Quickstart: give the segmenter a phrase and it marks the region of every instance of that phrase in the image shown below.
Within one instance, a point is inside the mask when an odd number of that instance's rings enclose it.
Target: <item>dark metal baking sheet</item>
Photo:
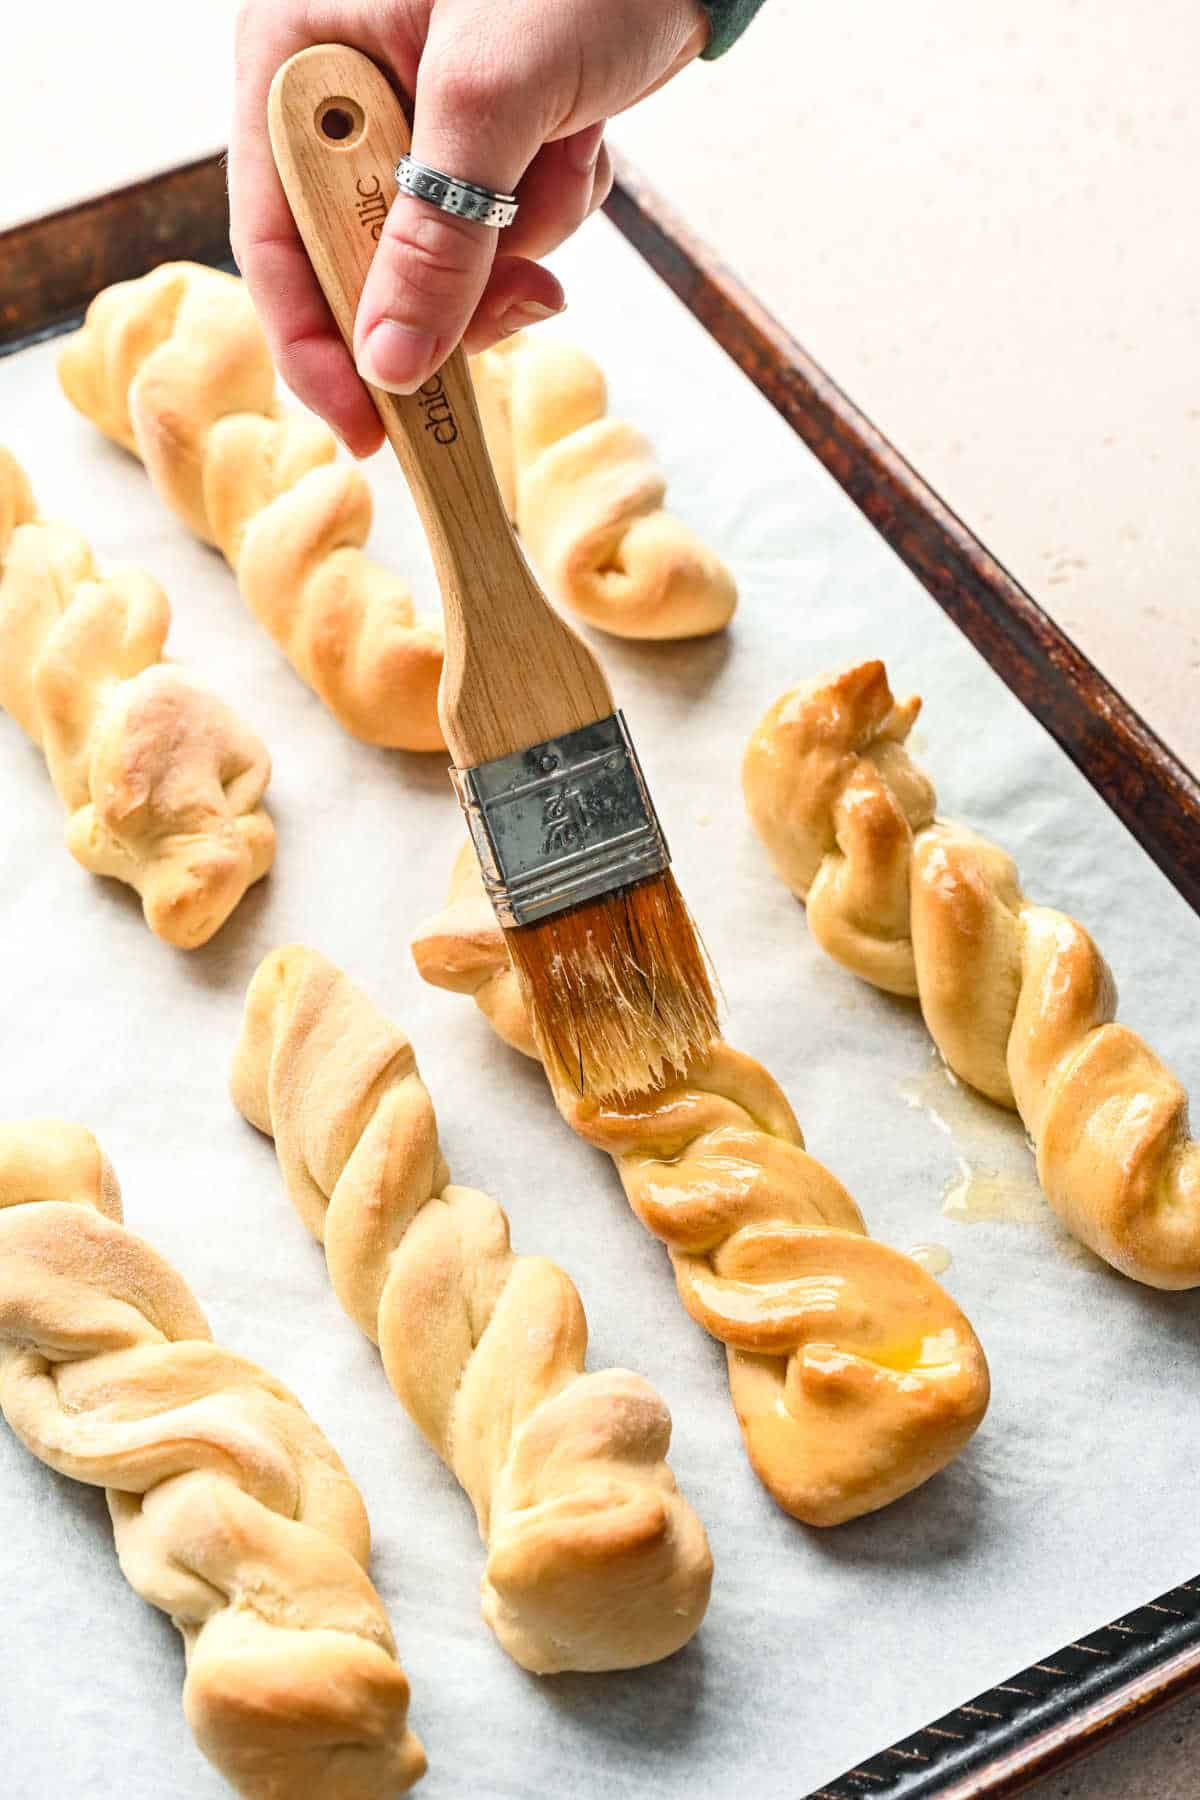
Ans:
[[[623,161],[607,209],[612,220],[777,409],[1020,700],[1049,731],[1193,909],[1200,913],[1200,783],[840,389]],[[971,1800],[1012,1795],[1200,1685],[1200,1576],[1057,1651],[799,1800]],[[75,325],[95,291],[175,257],[226,263],[230,257],[223,157],[212,156],[0,233],[0,356]]]

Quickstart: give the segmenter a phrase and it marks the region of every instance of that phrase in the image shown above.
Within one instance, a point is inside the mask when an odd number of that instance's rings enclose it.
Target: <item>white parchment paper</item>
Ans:
[[[0,718],[3,1115],[67,1115],[95,1130],[123,1182],[127,1219],[185,1273],[221,1339],[291,1384],[330,1435],[365,1494],[374,1529],[373,1575],[390,1609],[430,1762],[425,1794],[789,1800],[1070,1639],[1195,1574],[1200,1297],[1151,1293],[1114,1275],[1071,1243],[1036,1200],[1020,1125],[945,1084],[914,1008],[877,995],[821,957],[748,827],[738,786],[741,749],[761,711],[791,679],[882,653],[898,690],[927,696],[917,739],[947,813],[963,816],[1016,852],[1029,890],[1092,926],[1119,977],[1124,1017],[1193,1082],[1200,1074],[1193,1017],[1198,922],[1077,774],[764,402],[607,224],[597,220],[558,262],[570,293],[569,328],[610,372],[612,408],[649,429],[671,474],[671,505],[705,532],[736,569],[742,606],[727,638],[661,647],[602,642],[669,831],[679,873],[724,977],[729,1037],[767,1063],[792,1098],[813,1150],[849,1185],[876,1234],[904,1248],[935,1241],[953,1254],[946,1280],[986,1343],[995,1396],[980,1435],[950,1471],[887,1512],[821,1535],[783,1516],[750,1473],[728,1396],[722,1352],[681,1311],[665,1254],[631,1216],[610,1165],[561,1126],[535,1069],[501,1047],[469,1003],[422,987],[407,953],[410,929],[439,905],[461,828],[441,759],[372,751],[344,735],[245,611],[228,570],[156,502],[139,467],[73,414],[57,391],[50,343],[0,364],[0,435],[25,461],[44,510],[83,527],[101,558],[145,565],[165,583],[175,608],[171,650],[243,711],[272,747],[277,868],[208,948],[183,955],[152,938],[129,891],[85,875],[62,848],[62,813],[35,748]],[[658,1384],[674,1412],[673,1467],[709,1529],[717,1570],[712,1607],[696,1642],[667,1664],[640,1673],[536,1680],[508,1662],[477,1614],[482,1555],[469,1505],[392,1398],[374,1351],[344,1314],[281,1185],[272,1147],[233,1113],[224,1084],[246,984],[265,951],[297,939],[343,964],[413,1036],[455,1178],[490,1189],[509,1210],[517,1248],[558,1257],[582,1289],[596,1366],[625,1364]],[[102,1496],[49,1473],[0,1428],[0,1734],[5,1792],[17,1796],[215,1797],[223,1786],[192,1745],[179,1705],[183,1658],[171,1626],[134,1596],[118,1573]],[[434,600],[427,558],[398,470],[378,459],[376,549],[410,573],[424,605]],[[1007,1194],[999,1218],[964,1225],[941,1214],[944,1189],[984,1167],[976,1195]]]

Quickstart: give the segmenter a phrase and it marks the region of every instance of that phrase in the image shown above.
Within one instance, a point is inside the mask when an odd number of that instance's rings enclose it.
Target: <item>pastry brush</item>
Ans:
[[[706,957],[670,869],[667,846],[627,729],[597,659],[543,595],[514,537],[487,453],[465,356],[460,348],[412,397],[367,388],[415,498],[430,543],[444,604],[447,645],[438,706],[458,793],[492,904],[523,984],[540,1050],[554,1079],[597,1101],[654,1088],[707,1049],[716,1031],[716,1007]],[[339,329],[350,345],[359,295],[396,186],[394,169],[412,141],[402,107],[386,77],[367,57],[344,46],[307,48],[280,67],[270,91],[269,122],[274,156],[298,229]]]

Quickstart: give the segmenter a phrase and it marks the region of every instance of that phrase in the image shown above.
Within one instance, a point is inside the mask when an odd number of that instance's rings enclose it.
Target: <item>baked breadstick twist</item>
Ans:
[[[16,1435],[43,1463],[78,1481],[105,1487],[121,1568],[138,1595],[168,1614],[183,1636],[187,1659],[184,1711],[199,1746],[240,1794],[259,1800],[318,1794],[325,1800],[382,1800],[413,1785],[426,1767],[420,1743],[407,1727],[408,1687],[381,1602],[366,1574],[370,1532],[361,1499],[333,1449],[288,1390],[248,1360],[214,1346],[204,1317],[182,1279],[147,1243],[124,1228],[117,1181],[94,1139],[81,1127],[47,1120],[0,1126],[0,1407]]]
[[[551,337],[520,333],[472,359],[472,371],[487,442],[509,513],[553,596],[589,623],[626,638],[671,639],[712,634],[727,625],[736,607],[736,586],[721,560],[682,522],[663,509],[667,482],[649,441],[633,425],[606,417],[606,384],[598,365],[583,350]]]
[[[217,546],[235,572],[244,599],[301,675],[348,732],[373,744],[426,751],[443,745],[435,706],[443,652],[440,619],[416,616],[406,583],[362,552],[373,514],[369,486],[357,465],[335,461],[336,441],[324,425],[309,415],[280,410],[274,367],[248,295],[236,277],[192,263],[168,263],[144,277],[106,288],[90,305],[84,326],[65,346],[58,364],[63,389],[79,411],[143,462],[157,492],[201,539]]]
[[[1025,898],[1012,858],[963,826],[935,818],[934,788],[904,746],[921,701],[895,702],[881,661],[788,692],[768,711],[751,739],[743,771],[750,815],[784,881],[806,902],[809,927],[821,948],[865,979],[896,994],[916,996],[937,1048],[954,1074],[995,1101],[1018,1112],[1036,1148],[1039,1177],[1049,1203],[1081,1241],[1121,1272],[1152,1286],[1176,1289],[1200,1284],[1200,1147],[1188,1134],[1187,1094],[1140,1036],[1114,1021],[1117,989],[1094,941],[1076,920]]]
[[[483,1614],[512,1658],[535,1673],[637,1667],[673,1653],[695,1634],[707,1605],[713,1567],[705,1533],[665,1462],[671,1417],[655,1390],[625,1369],[584,1374],[587,1328],[578,1293],[565,1271],[545,1259],[513,1254],[503,1210],[483,1193],[450,1185],[431,1102],[407,1038],[334,966],[314,951],[295,946],[268,955],[251,984],[231,1082],[233,1101],[253,1125],[273,1138],[289,1192],[309,1232],[323,1243],[334,1289],[347,1312],[380,1348],[389,1380],[400,1401],[470,1496],[489,1552],[481,1592]]]
[[[125,881],[141,895],[146,921],[157,935],[180,948],[197,947],[214,934],[273,861],[276,832],[261,802],[271,770],[263,743],[223,703],[162,658],[171,613],[164,592],[146,574],[126,569],[101,580],[84,539],[71,528],[38,519],[28,480],[13,456],[0,447],[0,703],[43,751],[57,792],[67,810],[66,845],[85,869]]]
[[[482,1593],[484,1615],[514,1659],[536,1672],[637,1666],[672,1653],[694,1634],[707,1604],[712,1564],[703,1530],[664,1462],[671,1422],[660,1398],[640,1377],[620,1369],[585,1375],[586,1324],[575,1286],[556,1264],[512,1253],[504,1212],[484,1194],[449,1185],[433,1110],[408,1041],[341,972],[317,953],[296,946],[269,955],[252,981],[232,1076],[233,1101],[252,1123],[274,1138],[290,1194],[310,1231],[324,1244],[334,1291],[364,1332],[378,1343],[396,1394],[472,1499],[489,1552]]]
[[[565,1088],[555,1095],[560,1111],[576,1133],[611,1155],[637,1218],[669,1249],[680,1296],[691,1316],[725,1346],[731,1391],[752,1465],[780,1506],[811,1525],[834,1525],[884,1505],[927,1480],[960,1451],[984,1415],[990,1388],[985,1358],[970,1325],[944,1289],[910,1258],[869,1238],[857,1206],[835,1178],[805,1151],[803,1136],[785,1097],[761,1064],[718,1041],[708,1057],[662,1091],[599,1107]],[[517,981],[468,846],[456,865],[448,908],[419,933],[412,948],[421,974],[433,984],[473,995],[502,1037],[529,1056],[536,1052]]]

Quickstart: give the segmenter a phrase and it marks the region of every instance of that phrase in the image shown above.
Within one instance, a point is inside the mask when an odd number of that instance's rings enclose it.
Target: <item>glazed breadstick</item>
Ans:
[[[904,746],[921,701],[895,702],[881,661],[789,691],[765,714],[748,747],[743,778],[751,817],[784,881],[804,900],[812,936],[836,960],[886,991],[917,997],[936,1046],[953,1073],[997,1103],[1018,1111],[1036,1147],[1039,1176],[1049,1203],[1081,1241],[1120,1271],[1153,1287],[1182,1288],[1200,1285],[1200,1145],[1188,1135],[1187,1094],[1141,1037],[1115,1021],[1116,986],[1099,950],[1078,921],[1024,897],[1012,858],[962,825],[936,819],[934,787]]]
[[[597,1107],[564,1090],[555,1095],[562,1115],[577,1133],[612,1156],[634,1213],[670,1252],[679,1294],[690,1314],[726,1347],[731,1392],[753,1468],[781,1506],[809,1524],[833,1525],[884,1505],[927,1480],[960,1451],[983,1417],[990,1391],[986,1362],[971,1327],[944,1289],[910,1258],[869,1238],[855,1202],[824,1167],[805,1152],[802,1134],[784,1095],[761,1065],[719,1041],[706,1059],[659,1093]],[[473,997],[503,1038],[526,1055],[537,1055],[518,985],[468,847],[456,865],[448,906],[413,941],[416,964],[427,981]]]
[[[187,1657],[184,1710],[199,1747],[238,1792],[252,1800],[319,1794],[333,1800],[379,1800],[412,1786],[426,1767],[420,1743],[407,1727],[408,1687],[381,1602],[366,1574],[370,1530],[359,1494],[332,1448],[289,1391],[252,1363],[213,1344],[203,1315],[182,1279],[146,1242],[124,1228],[117,1181],[92,1136],[80,1126],[45,1120],[0,1126],[0,1409],[31,1453],[61,1474],[106,1489],[122,1571],[140,1596],[169,1615],[183,1636]]]
[[[0,704],[43,751],[57,792],[68,812],[66,847],[87,870],[124,881],[139,893],[150,929],[173,945],[190,949],[206,942],[233,912],[249,886],[266,874],[274,858],[275,829],[261,802],[271,769],[263,743],[223,703],[162,658],[171,614],[166,597],[150,576],[121,569],[102,579],[79,532],[38,518],[28,481],[12,454],[0,447]]]
[[[251,1123],[274,1139],[289,1193],[309,1231],[324,1244],[331,1280],[345,1310],[380,1348],[389,1380],[401,1402],[470,1496],[489,1552],[482,1586],[483,1614],[512,1658],[535,1673],[637,1667],[673,1653],[696,1632],[707,1604],[713,1568],[705,1534],[665,1463],[671,1417],[648,1383],[624,1369],[583,1373],[588,1330],[577,1291],[563,1270],[545,1259],[514,1254],[504,1212],[483,1193],[450,1185],[432,1106],[409,1042],[340,971],[315,951],[293,946],[268,956],[252,981],[230,1083],[234,1102]]]
[[[687,525],[663,509],[667,480],[648,441],[633,425],[606,417],[606,384],[599,366],[580,348],[552,337],[521,332],[471,360],[471,368],[488,446],[507,508],[552,596],[587,622],[623,638],[672,639],[711,634],[727,625],[736,607],[736,589],[728,570]]]
[[[82,329],[65,346],[58,365],[62,386],[79,411],[143,462],[157,492],[197,535],[218,547],[235,572],[244,599],[305,680],[349,733],[375,744],[417,751],[442,747],[435,703],[443,654],[440,619],[415,615],[407,585],[362,552],[373,517],[370,491],[361,469],[336,459],[336,442],[325,426],[309,415],[280,410],[274,367],[248,295],[236,277],[193,263],[169,263],[139,279],[107,288],[93,301]]]

